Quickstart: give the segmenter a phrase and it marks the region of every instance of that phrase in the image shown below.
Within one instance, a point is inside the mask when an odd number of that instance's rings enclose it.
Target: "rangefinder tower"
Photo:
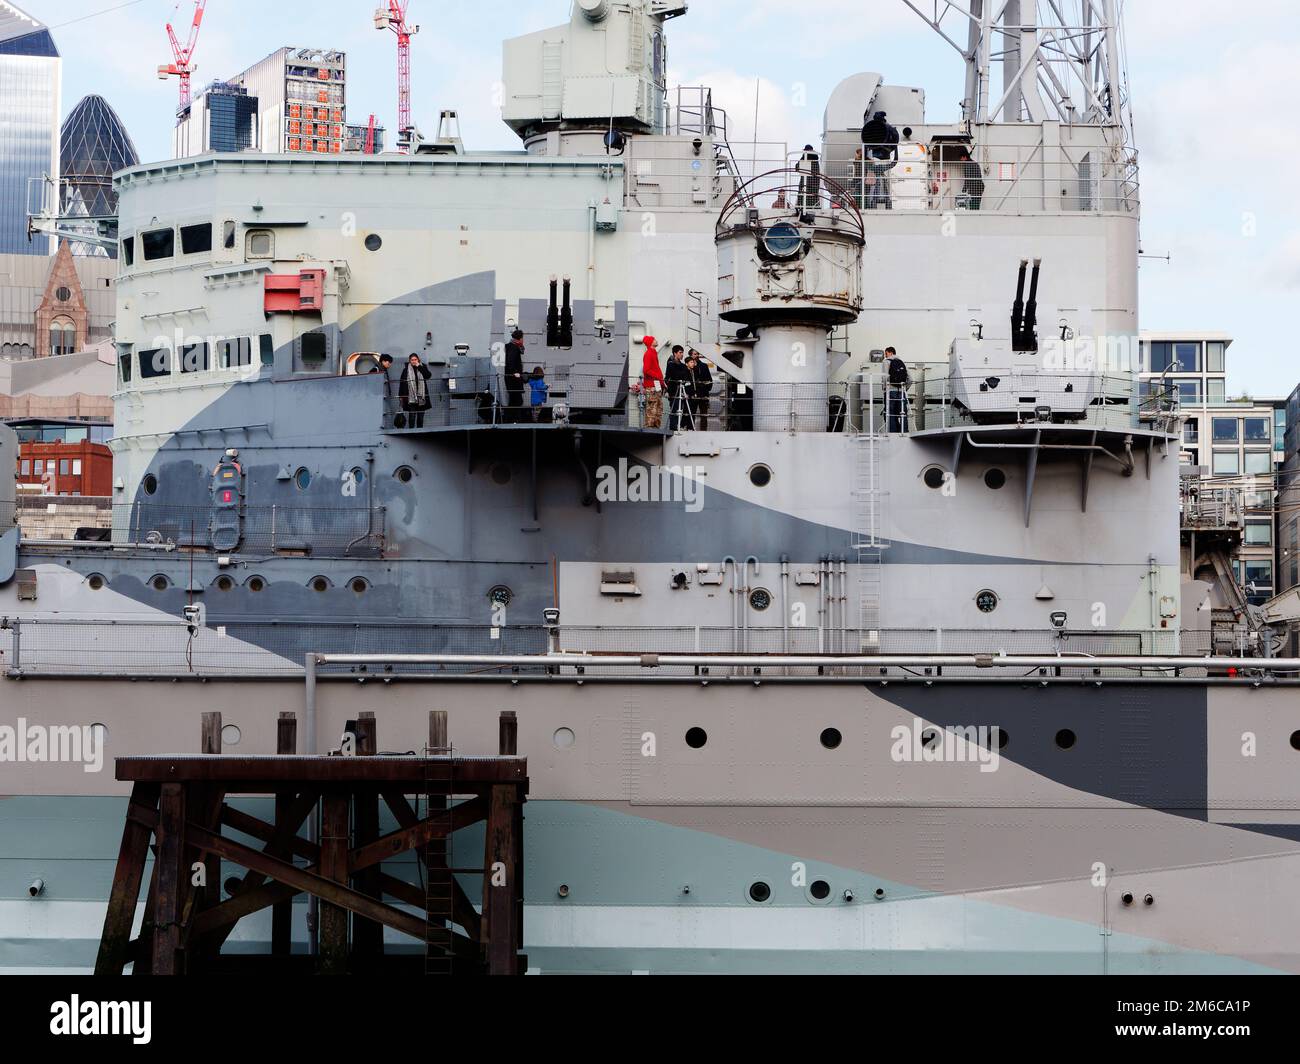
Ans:
[[[745,327],[754,344],[749,358],[754,392],[754,428],[759,431],[825,431],[828,419],[831,332],[856,320],[862,309],[863,219],[848,193],[826,178],[790,170],[762,176],[740,188],[722,211],[716,233],[719,273],[719,317]]]

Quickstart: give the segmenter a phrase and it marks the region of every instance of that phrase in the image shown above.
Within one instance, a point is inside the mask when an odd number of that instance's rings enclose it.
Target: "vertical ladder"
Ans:
[[[880,631],[883,590],[883,554],[890,544],[883,534],[884,493],[881,472],[881,453],[883,438],[875,416],[874,383],[865,374],[859,381],[861,403],[857,420],[860,426],[851,440],[855,451],[853,459],[854,538],[853,542],[857,563],[857,584],[859,608],[859,636],[857,649],[863,652],[877,652],[880,648]]]
[[[563,43],[547,41],[542,44],[542,116],[546,119],[557,119],[561,116],[563,89]]]
[[[428,748],[427,758],[446,758],[447,774],[441,780],[431,766],[426,769],[425,780],[426,818],[434,825],[442,828],[442,836],[429,839],[423,848],[422,857],[425,881],[425,914],[426,924],[425,975],[453,975],[453,873],[451,825],[454,790],[454,753],[450,748],[438,749]]]

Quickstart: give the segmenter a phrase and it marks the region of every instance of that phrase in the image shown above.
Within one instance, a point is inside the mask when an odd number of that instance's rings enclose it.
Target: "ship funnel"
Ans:
[[[556,277],[551,277],[549,284],[549,296],[547,316],[546,347],[551,348],[560,346],[559,341],[560,324],[557,293],[558,283]]]
[[[1022,259],[1020,263],[1016,297],[1013,306],[1011,321],[1011,337],[1014,349],[1018,349],[1022,333],[1024,313],[1024,295],[1028,260]]]

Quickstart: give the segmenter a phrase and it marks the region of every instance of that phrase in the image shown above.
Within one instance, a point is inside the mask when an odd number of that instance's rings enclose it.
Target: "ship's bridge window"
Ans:
[[[180,348],[180,368],[182,373],[204,372],[210,368],[208,343],[202,343],[186,345]]]
[[[164,347],[139,352],[140,375],[142,379],[151,379],[169,376],[171,372],[171,350]]]
[[[218,367],[222,369],[245,367],[251,365],[251,339],[247,337],[238,337],[218,342]]]
[[[235,248],[236,232],[236,221],[228,220],[223,223],[223,246],[226,250]]]
[[[246,255],[248,259],[269,259],[274,257],[274,242],[273,235],[270,230],[258,229],[248,231],[246,238]]]
[[[314,372],[320,372],[324,369],[329,353],[329,336],[323,332],[309,332],[302,335],[299,339],[299,356],[302,370]]]
[[[134,258],[134,238],[129,236],[123,238],[121,242],[121,257],[124,264],[127,268],[133,266]]]
[[[145,261],[154,261],[173,257],[175,249],[175,234],[172,228],[144,232],[140,236],[143,253]]]
[[[263,367],[273,367],[274,363],[274,346],[273,337],[269,334],[260,334],[259,339],[260,362]]]
[[[132,381],[133,358],[132,344],[117,344],[118,353],[119,381],[120,385],[127,385]]]
[[[182,254],[187,255],[211,252],[212,248],[212,223],[203,223],[186,226],[182,226],[180,230]]]

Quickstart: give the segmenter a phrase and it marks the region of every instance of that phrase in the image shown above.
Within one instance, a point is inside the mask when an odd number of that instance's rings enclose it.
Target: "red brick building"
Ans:
[[[84,440],[76,443],[56,442],[24,442],[20,444],[17,480],[19,485],[30,485],[26,489],[19,487],[21,494],[39,486],[43,495],[63,496],[107,497],[112,495],[113,458],[111,450],[105,445]]]

